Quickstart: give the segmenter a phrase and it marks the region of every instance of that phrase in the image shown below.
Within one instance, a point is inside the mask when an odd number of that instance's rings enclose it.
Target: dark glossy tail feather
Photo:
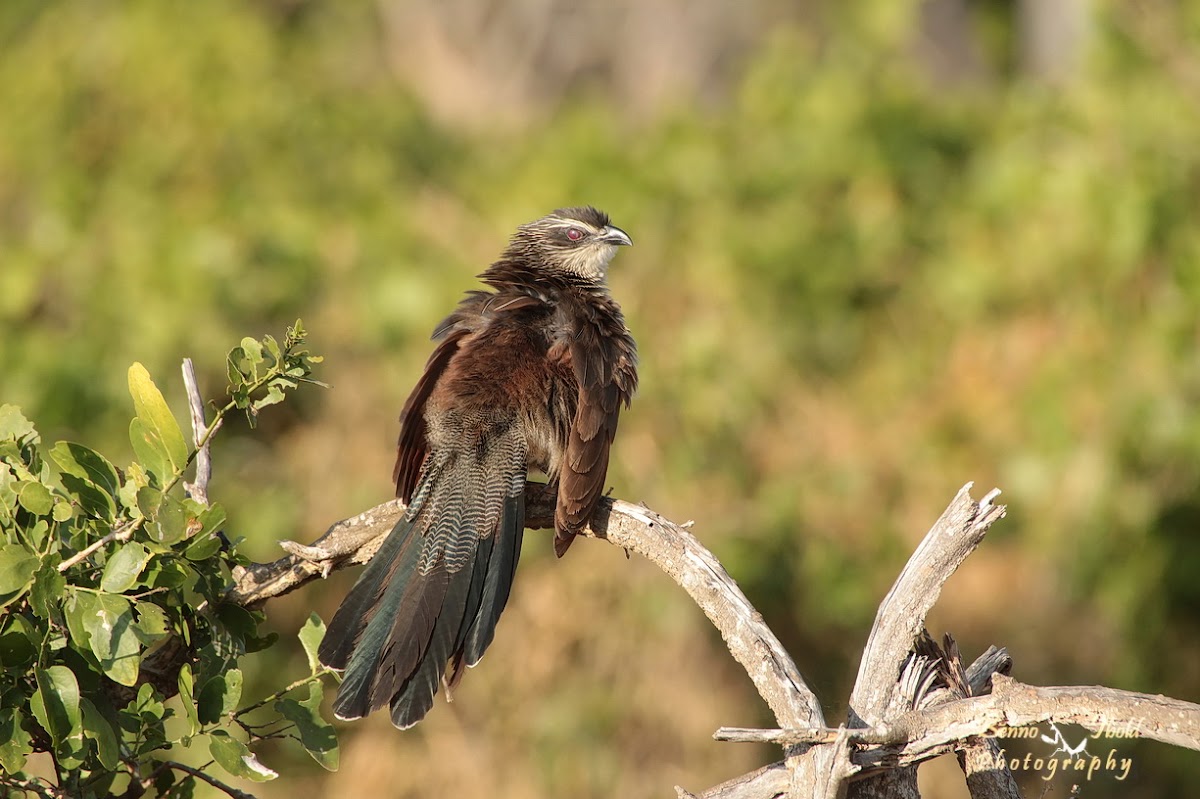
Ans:
[[[486,566],[486,575],[481,601],[473,615],[466,618],[470,622],[461,635],[458,648],[467,666],[476,666],[493,639],[497,623],[508,599],[519,559],[523,539],[525,512],[522,480],[517,492],[506,499],[494,550]],[[483,564],[477,563],[477,570]]]
[[[382,622],[394,617],[403,596],[402,592],[416,566],[421,537],[412,530],[413,522],[402,518],[376,554],[330,623],[318,654],[322,662],[333,668],[345,668],[345,674],[333,706],[335,716],[345,720],[360,718],[372,711],[371,693],[387,628]],[[379,568],[371,569],[378,562]]]
[[[334,617],[319,652],[322,662],[346,672],[333,707],[341,719],[358,718],[390,703],[393,723],[402,728],[415,725],[429,710],[449,662],[455,665],[451,681],[458,678],[463,660],[473,666],[489,644],[511,588],[523,532],[524,448],[509,438],[478,457],[444,456],[421,477],[410,512],[394,529]]]
[[[444,597],[440,612],[434,623],[426,649],[411,675],[395,693],[380,693],[379,697],[389,696],[392,722],[398,728],[405,729],[419,722],[430,710],[448,661],[453,653],[457,629],[461,626],[474,569],[473,565],[453,575]]]
[[[364,616],[379,601],[380,595],[395,571],[401,566],[402,560],[399,556],[408,540],[412,527],[412,521],[406,517],[400,519],[363,572],[336,612],[329,624],[318,651],[319,660],[328,667],[336,669],[345,669],[365,624]],[[410,554],[416,550],[410,546],[408,550]]]

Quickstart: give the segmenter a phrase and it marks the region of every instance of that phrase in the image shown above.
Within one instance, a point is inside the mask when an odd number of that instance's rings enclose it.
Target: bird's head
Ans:
[[[533,259],[548,268],[576,275],[597,282],[603,281],[607,267],[619,246],[632,244],[630,237],[621,229],[612,225],[607,214],[591,206],[559,209],[540,219],[520,226],[510,243],[507,255]]]

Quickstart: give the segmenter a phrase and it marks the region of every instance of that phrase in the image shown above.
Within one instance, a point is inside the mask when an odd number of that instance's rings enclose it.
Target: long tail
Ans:
[[[524,526],[524,451],[520,441],[511,436],[491,447],[487,456],[456,454],[432,455],[407,511],[391,532],[331,620],[318,654],[321,661],[331,668],[346,670],[333,707],[338,719],[357,719],[390,703],[393,725],[408,728],[427,715],[449,663],[453,663],[451,685],[461,676],[462,665],[475,666],[494,637],[496,624],[507,601],[521,549]]]

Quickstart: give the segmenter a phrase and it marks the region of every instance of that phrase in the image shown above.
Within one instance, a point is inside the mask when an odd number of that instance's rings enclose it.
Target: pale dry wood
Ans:
[[[801,750],[793,748],[785,759],[790,779],[788,797],[813,797],[817,799],[840,799],[846,796],[849,778],[859,770],[852,762],[848,728],[842,726],[830,744]]]
[[[958,699],[921,710],[915,710],[875,727],[849,729],[849,741],[863,745],[853,761],[864,768],[873,768],[890,757],[901,766],[946,753],[946,745],[1014,728],[1047,722],[1077,724],[1095,733],[1136,728],[1139,737],[1200,751],[1200,705],[1172,698],[1097,686],[1031,686],[997,673],[993,677],[994,689],[990,695]],[[724,727],[713,736],[721,741],[772,743],[783,746],[798,744],[826,744],[835,741],[841,730],[811,728],[770,730]]]
[[[794,726],[824,726],[824,721],[818,700],[805,683],[788,653],[717,559],[687,530],[645,507],[617,500],[607,508],[601,506],[593,518],[590,530],[594,535],[645,557],[656,565],[683,588],[719,631],[731,653],[747,672],[755,686],[776,717],[793,719]]]
[[[791,782],[788,768],[780,761],[712,787],[699,794],[688,794],[677,786],[676,791],[698,799],[776,799],[787,796]]]
[[[206,436],[207,424],[203,401],[200,393],[194,364],[191,358],[183,358],[181,369],[189,406],[189,412],[193,435],[193,445],[197,447],[195,462],[195,483],[184,482],[184,488],[188,495],[203,505],[208,505],[207,487],[212,475],[211,454],[211,444],[212,436],[219,429],[221,422]]]
[[[743,666],[782,727],[825,726],[818,701],[804,681],[788,653],[716,558],[684,528],[641,505],[603,498],[585,533],[646,557],[682,587],[716,627],[736,660]],[[284,541],[283,547],[292,554],[271,564],[255,564],[235,574],[235,585],[228,597],[242,605],[254,605],[292,590],[331,570],[368,561],[405,509],[401,502],[394,500],[331,526],[321,538],[307,546]],[[555,493],[542,484],[530,483],[526,488],[527,526],[533,529],[553,527]]]
[[[850,701],[849,722],[854,727],[877,724],[916,704],[927,687],[908,679],[896,680],[897,674],[912,679],[914,672],[902,673],[915,641],[924,628],[926,615],[936,602],[946,581],[981,541],[992,523],[1004,515],[1004,507],[990,505],[998,491],[991,492],[978,504],[969,497],[970,482],[960,491],[920,544],[880,606],[866,646]],[[918,793],[915,769],[901,769],[855,784],[848,793],[852,799],[917,799]]]
[[[917,637],[925,625],[925,618],[939,596],[944,584],[963,561],[979,544],[992,524],[1004,516],[1005,507],[990,504],[999,491],[990,492],[979,504],[972,500],[969,493],[972,483],[967,483],[959,492],[919,545],[880,606],[866,645],[850,701],[850,726],[868,726],[883,721],[902,669]]]
[[[230,601],[244,606],[255,607],[272,598],[284,595],[335,570],[368,562],[404,511],[405,505],[398,500],[391,500],[354,516],[331,525],[321,537],[310,546],[288,541],[281,542],[281,546],[291,554],[268,564],[255,563],[235,571],[233,585],[227,595]]]
[[[1095,687],[1038,688],[1014,682],[1002,675],[1012,666],[1006,651],[992,647],[965,671],[956,661],[949,684],[934,682],[940,657],[913,654],[914,641],[943,584],[1005,509],[991,505],[992,493],[978,504],[971,501],[966,486],[924,540],[882,605],[865,652],[855,693],[864,700],[858,707],[880,719],[863,727],[826,728],[818,703],[786,652],[717,560],[684,528],[639,505],[603,499],[586,533],[645,556],[681,585],[720,630],[732,654],[743,665],[783,729],[770,731],[719,730],[720,739],[766,741],[787,747],[786,759],[693,795],[678,787],[679,796],[701,799],[772,799],[797,796],[837,796],[869,783],[876,795],[909,796],[916,785],[902,769],[953,751],[961,754],[974,799],[1010,799],[1017,794],[1006,767],[989,772],[999,745],[991,736],[998,730],[1049,721],[1075,723],[1095,731],[1138,720],[1143,737],[1200,750],[1200,706],[1178,700]],[[243,604],[259,604],[336,569],[368,561],[405,508],[396,500],[334,525],[311,546],[285,542],[290,555],[272,564],[256,564],[238,574],[230,598]],[[554,493],[541,484],[527,485],[528,525],[534,529],[553,525]]]
[[[1014,775],[1002,755],[1002,750],[995,738],[988,736],[967,738],[956,752],[957,761],[964,773],[971,799],[1021,799],[1021,794]],[[991,689],[994,672],[987,675],[986,683],[981,685],[980,674],[976,674],[974,683],[969,669],[964,669],[959,648],[952,636],[948,632],[943,639],[942,653],[947,679],[947,701],[988,693]],[[981,659],[985,661],[991,657],[995,648],[991,646]],[[994,660],[996,665],[1011,664],[1011,659]],[[975,669],[979,661],[970,668]]]

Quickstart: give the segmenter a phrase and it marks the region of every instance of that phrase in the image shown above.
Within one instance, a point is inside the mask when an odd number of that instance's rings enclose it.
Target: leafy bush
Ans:
[[[160,796],[191,797],[197,778],[211,783],[213,762],[232,775],[261,782],[277,775],[257,760],[249,746],[266,739],[294,738],[326,769],[338,767],[337,737],[319,713],[325,671],[314,655],[325,626],[314,614],[299,635],[309,657],[310,673],[266,698],[245,704],[240,658],[273,645],[276,636],[258,633],[262,614],[222,600],[234,570],[246,561],[221,531],[226,514],[219,504],[204,504],[184,492],[184,475],[228,414],[241,408],[253,423],[259,412],[311,378],[312,366],[321,360],[306,350],[304,330],[297,321],[280,344],[272,337],[245,340],[228,354],[229,398],[191,446],[147,370],[138,362],[128,369],[128,384],[136,413],[128,429],[136,459],[122,471],[98,452],[79,443],[59,442],[43,454],[39,433],[14,405],[0,406],[0,606],[6,610],[0,624],[0,784],[11,792],[50,796],[103,797],[122,791],[133,797],[151,789]],[[58,778],[54,784],[24,773],[29,754],[49,752]],[[212,760],[200,769],[174,760],[172,752],[205,745]]]

